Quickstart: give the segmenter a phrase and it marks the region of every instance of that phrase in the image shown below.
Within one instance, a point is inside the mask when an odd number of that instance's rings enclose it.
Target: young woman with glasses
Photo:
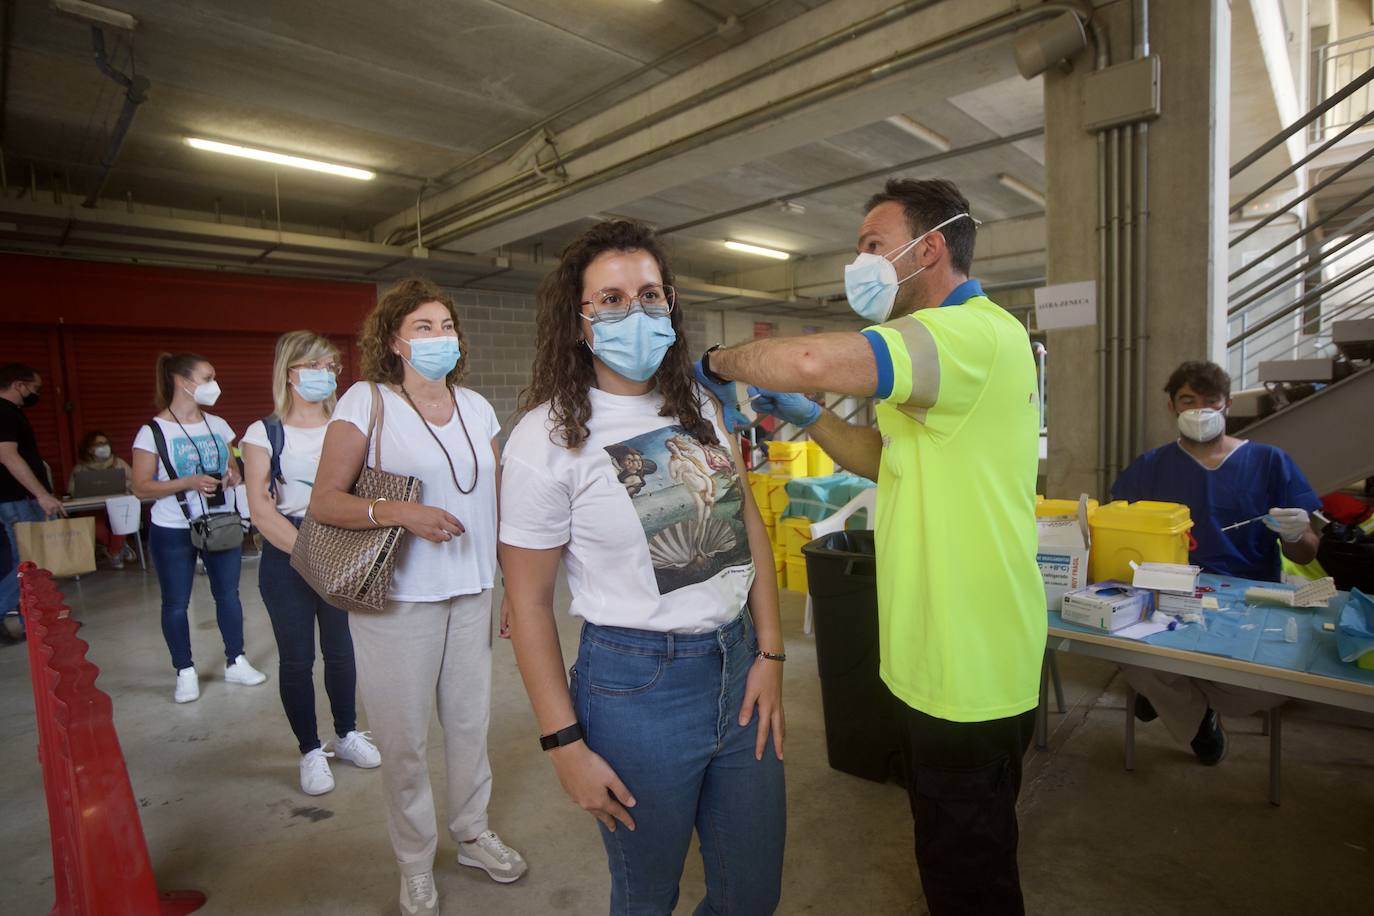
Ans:
[[[611,874],[611,914],[670,914],[694,829],[699,837],[706,875],[706,896],[697,913],[770,914],[778,903],[785,831],[782,686],[783,649],[771,548],[739,458],[720,419],[722,409],[695,381],[670,267],[650,229],[634,221],[598,223],[570,245],[540,290],[535,373],[521,405],[529,411],[509,437],[503,460],[500,549],[516,656],[549,756],[568,795],[598,820]],[[584,619],[576,665],[565,674],[553,606],[559,565],[565,568],[572,596],[571,613]]]
[[[335,404],[336,379],[341,369],[338,349],[327,338],[302,329],[282,335],[276,345],[272,384],[275,413],[250,425],[242,440],[246,485],[252,520],[264,539],[259,569],[259,588],[276,636],[279,654],[278,684],[282,703],[302,755],[298,765],[301,790],[312,797],[331,791],[336,785],[327,759],[332,756],[366,769],[378,767],[382,758],[367,733],[356,731],[355,670],[353,645],[346,613],[323,600],[290,565],[290,557],[315,483],[327,426]],[[332,752],[325,751],[318,736],[313,669],[317,628],[324,669],[324,681],[337,737]]]

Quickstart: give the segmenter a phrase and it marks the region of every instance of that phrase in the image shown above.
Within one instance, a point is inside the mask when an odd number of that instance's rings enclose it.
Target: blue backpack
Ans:
[[[283,424],[274,414],[262,419],[270,446],[269,492],[274,500],[279,498],[278,484],[286,484],[281,467],[281,455],[284,449],[285,437]]]

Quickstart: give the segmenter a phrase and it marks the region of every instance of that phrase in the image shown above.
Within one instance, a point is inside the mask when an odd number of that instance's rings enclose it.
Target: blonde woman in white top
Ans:
[[[327,432],[310,507],[311,516],[326,524],[353,529],[394,526],[406,529],[383,614],[355,614],[351,619],[361,697],[386,765],[383,772],[390,835],[401,873],[400,910],[408,915],[438,911],[433,865],[438,841],[435,810],[426,757],[428,730],[435,709],[444,733],[449,833],[458,842],[458,863],[484,869],[496,882],[514,882],[526,872],[526,861],[488,828],[487,813],[492,777],[486,749],[490,709],[492,594],[496,564],[497,419],[488,401],[460,383],[465,372],[461,332],[452,300],[432,282],[411,278],[392,287],[365,320],[360,339],[363,378],[340,399]],[[375,384],[385,407],[380,436],[382,470],[420,478],[422,502],[370,501],[351,494],[370,451],[367,435]]]
[[[283,334],[277,342],[272,380],[275,413],[250,425],[242,440],[246,485],[252,518],[265,541],[259,566],[259,588],[277,640],[279,657],[278,682],[282,704],[300,749],[299,774],[302,791],[311,796],[330,792],[336,785],[327,758],[336,757],[368,770],[381,765],[380,755],[367,734],[356,730],[355,663],[347,613],[323,600],[290,565],[290,558],[317,474],[325,431],[335,404],[336,378],[341,368],[339,351],[327,338],[304,329]],[[331,707],[337,740],[331,753],[325,750],[318,737],[313,669],[317,627],[324,666],[324,683]]]

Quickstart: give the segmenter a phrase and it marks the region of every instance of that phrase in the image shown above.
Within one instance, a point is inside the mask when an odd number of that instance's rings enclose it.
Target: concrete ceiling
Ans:
[[[569,128],[676,75],[710,67],[727,52],[823,7],[854,18],[892,5],[874,0],[417,0],[404,6],[345,0],[326,5],[250,0],[109,0],[140,20],[134,33],[104,29],[113,66],[148,77],[152,84],[105,187],[103,211],[131,199],[126,226],[34,217],[34,231],[16,234],[27,250],[48,250],[55,234],[69,253],[90,256],[156,250],[154,241],[185,234],[150,220],[157,216],[202,219],[217,209],[223,222],[245,228],[241,239],[187,241],[196,256],[238,267],[302,271],[307,243],[262,245],[258,230],[282,229],[365,242],[376,223],[405,209],[480,153],[605,86],[606,92],[552,122],[555,129]],[[619,201],[477,257],[398,264],[371,248],[338,253],[339,267],[357,258],[359,276],[429,267],[451,281],[504,289],[531,289],[540,269],[590,219],[608,212],[646,219],[668,232],[681,272],[709,285],[741,286],[760,261],[723,250],[726,237],[784,248],[804,259],[828,259],[851,250],[861,202],[882,184],[882,176],[815,192],[810,189],[941,152],[882,118],[903,114],[961,148],[1043,126],[1041,84],[1017,76],[1005,37],[938,65],[915,70],[904,85],[904,102],[872,111],[873,121],[839,130],[819,120],[801,142],[636,199]],[[79,200],[94,184],[122,93],[92,62],[90,25],[54,12],[47,0],[15,0],[9,83],[0,127],[11,199],[36,186],[36,205]],[[1041,207],[998,182],[1003,173],[1043,191],[1044,143],[1033,137],[892,174],[951,177],[963,189],[980,220],[1038,227]],[[196,152],[183,143],[191,134],[372,168],[377,180],[358,182]],[[798,214],[774,204],[714,219],[717,215],[781,195],[804,209]],[[1033,278],[1039,271],[1022,260],[995,283]],[[970,17],[972,2],[925,4]],[[737,305],[751,302],[708,290],[702,297]],[[475,164],[481,166],[513,154],[518,142]],[[655,67],[653,62],[690,43],[688,50]],[[1041,236],[1016,249],[1044,250]],[[889,31],[888,42],[911,42]],[[310,254],[327,270],[323,253]]]

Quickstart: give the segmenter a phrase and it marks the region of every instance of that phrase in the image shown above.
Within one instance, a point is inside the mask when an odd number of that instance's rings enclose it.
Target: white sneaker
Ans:
[[[302,755],[299,765],[299,770],[301,789],[307,795],[316,796],[331,792],[335,787],[335,783],[327,758],[333,755],[326,752],[321,748],[316,748]]]
[[[266,675],[251,666],[244,655],[240,654],[231,665],[226,666],[225,677],[226,682],[249,686],[259,685],[266,681]]]
[[[412,876],[401,875],[399,902],[401,913],[405,916],[414,916],[419,913],[434,914],[438,913],[438,896],[432,871]]]
[[[505,845],[494,831],[488,830],[471,842],[459,842],[458,864],[483,869],[497,883],[510,883],[516,881],[526,873],[528,866],[522,856],[516,851]]]
[[[175,703],[187,703],[197,700],[200,694],[198,680],[198,675],[194,666],[178,670],[174,695]]]
[[[372,741],[369,733],[353,730],[334,743],[333,753],[338,759],[348,761],[360,768],[375,768],[381,765],[381,755]]]

